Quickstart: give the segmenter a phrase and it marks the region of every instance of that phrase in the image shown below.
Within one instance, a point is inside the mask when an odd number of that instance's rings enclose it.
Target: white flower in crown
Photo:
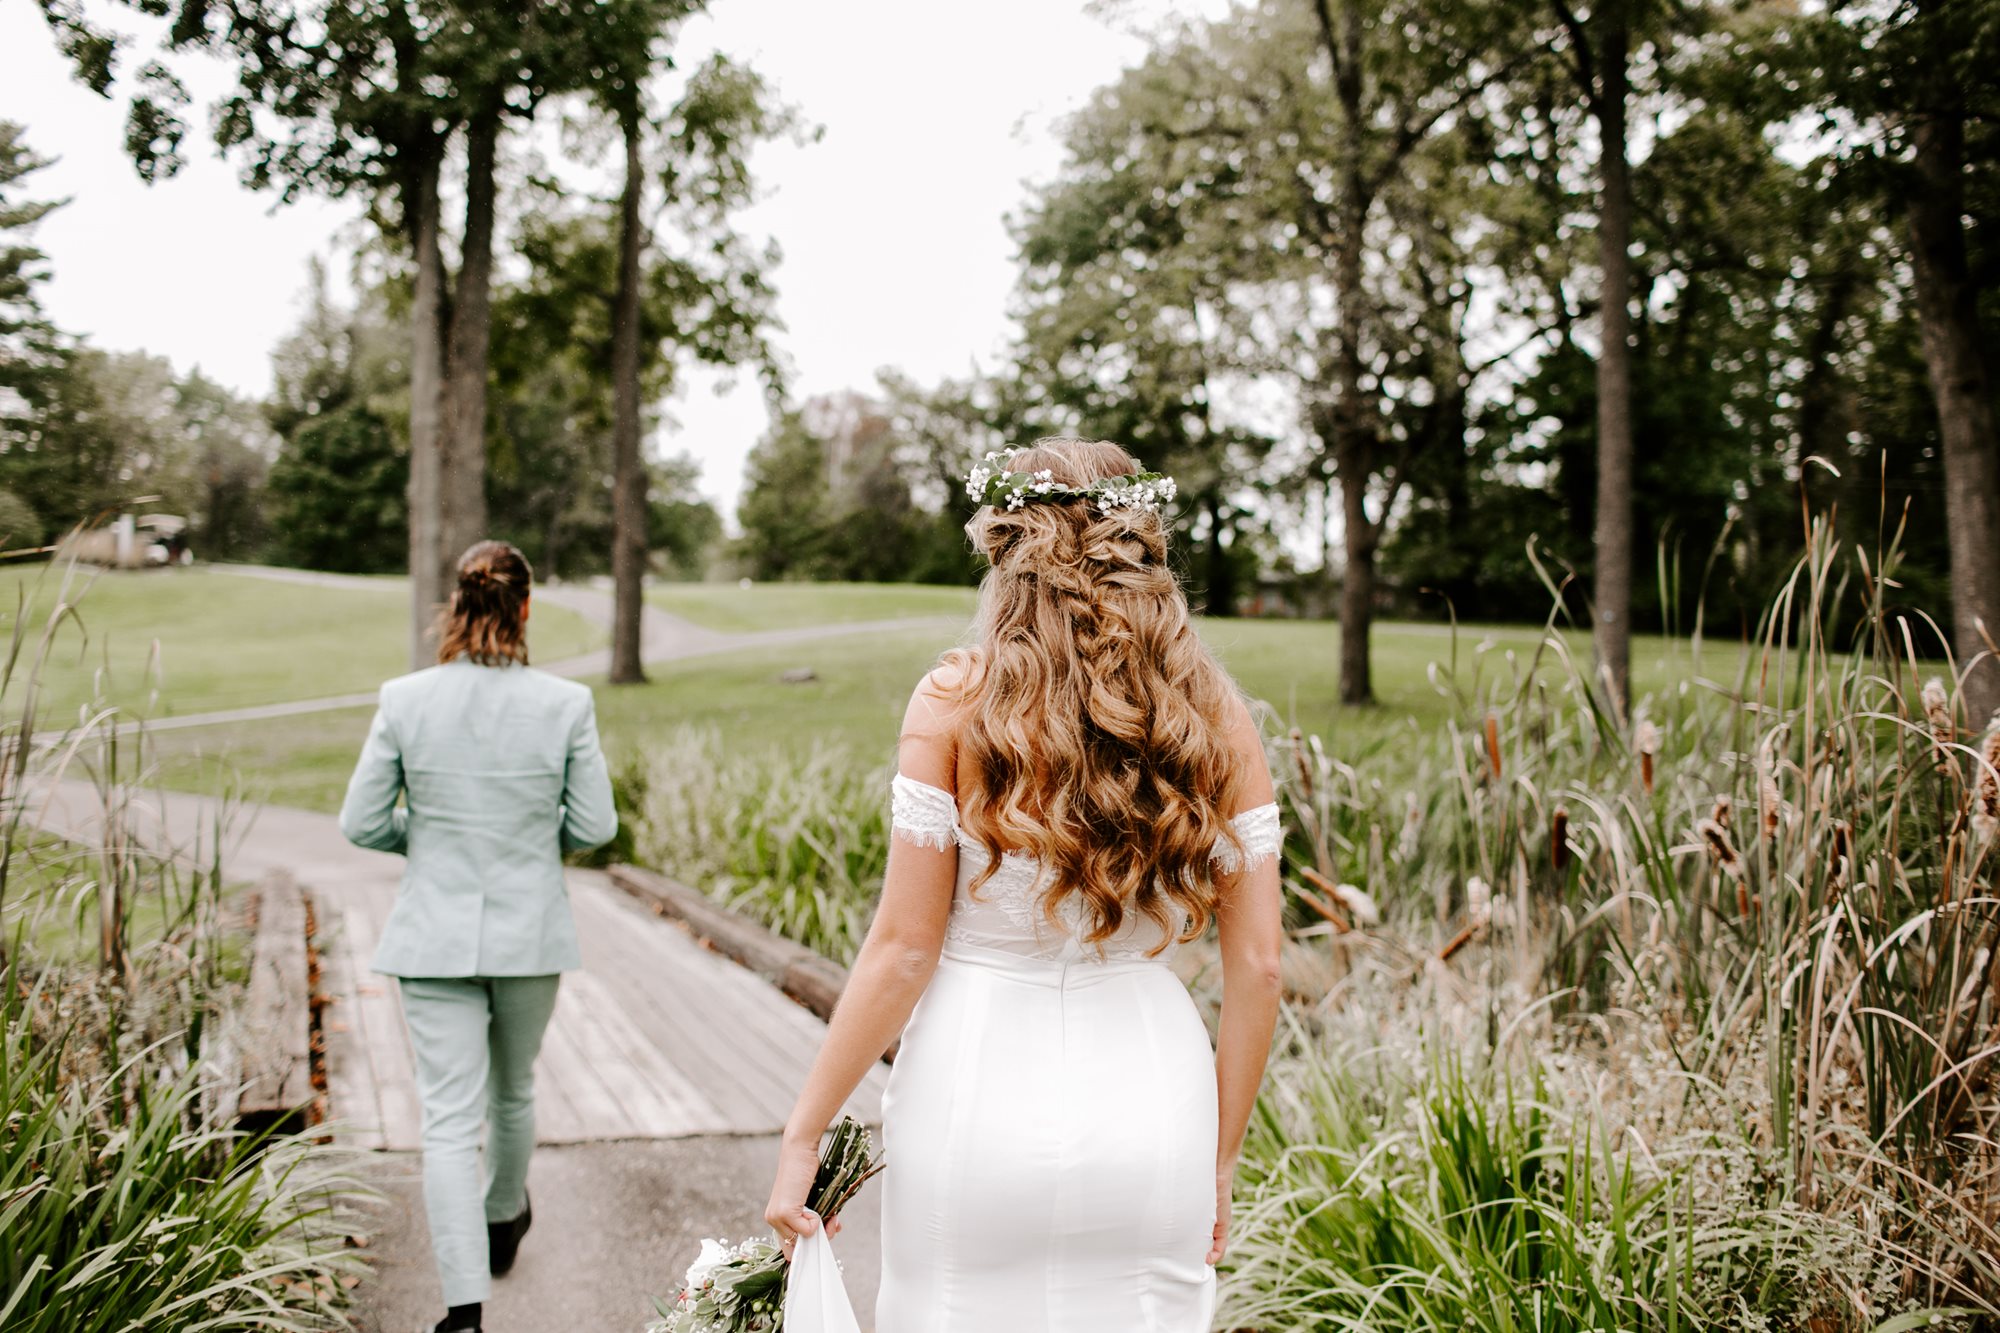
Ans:
[[[1152,472],[1106,478],[1078,488],[1056,481],[1051,468],[1029,472],[1014,472],[1010,464],[1020,451],[990,452],[967,474],[966,492],[975,502],[1015,512],[1038,500],[1087,500],[1106,513],[1122,510],[1143,510],[1157,515],[1163,505],[1176,497],[1178,487],[1172,479]]]

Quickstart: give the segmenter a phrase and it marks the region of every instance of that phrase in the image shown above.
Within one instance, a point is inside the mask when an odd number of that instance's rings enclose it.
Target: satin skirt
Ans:
[[[1176,975],[1158,962],[1047,962],[954,943],[947,950],[903,1037],[884,1098],[883,1277],[877,1305],[877,1333],[1209,1333],[1214,1310],[1215,1274],[1205,1261],[1214,1223],[1217,1114],[1212,1049],[1194,1004]]]

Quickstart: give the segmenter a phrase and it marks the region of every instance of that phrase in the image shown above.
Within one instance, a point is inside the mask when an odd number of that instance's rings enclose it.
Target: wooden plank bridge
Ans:
[[[567,877],[584,959],[584,969],[566,974],[537,1068],[537,1140],[552,1143],[778,1133],[824,1033],[823,1022],[754,973],[706,949],[679,926],[660,918],[594,871],[570,870]],[[317,918],[330,1123],[342,1140],[367,1148],[410,1151],[420,1147],[420,1110],[396,982],[367,969],[402,873],[403,858],[351,847],[330,815],[269,806],[246,810],[225,837],[224,863],[232,881],[288,873],[311,895]],[[191,849],[213,818],[213,804],[193,796],[148,792],[134,799],[143,836],[162,845]],[[88,839],[100,815],[94,793],[76,782],[45,790],[44,827]],[[883,1072],[877,1069],[856,1093],[847,1110],[869,1123],[879,1123]]]

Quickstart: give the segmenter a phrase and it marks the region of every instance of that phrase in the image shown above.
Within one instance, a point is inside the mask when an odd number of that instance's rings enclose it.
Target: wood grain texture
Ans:
[[[584,958],[583,969],[566,974],[537,1069],[538,1139],[547,1143],[779,1133],[824,1037],[824,1021],[777,986],[788,971],[805,978],[815,957],[788,944],[769,980],[709,947],[595,871],[572,869],[566,876]],[[370,972],[371,957],[396,899],[403,859],[347,845],[331,816],[267,805],[247,828],[235,830],[224,857],[233,877],[250,880],[283,873],[312,896],[319,929],[329,1128],[344,1143],[368,1149],[413,1150],[421,1147],[421,1111],[397,979]],[[199,797],[149,792],[166,837],[201,828],[211,812]],[[847,1109],[868,1123],[878,1123],[885,1070],[878,1068],[858,1088]],[[89,792],[62,782],[54,812],[83,807]],[[824,1004],[837,992],[836,972],[817,974]],[[299,929],[299,1004],[305,1005],[302,914]],[[299,1043],[307,1040],[302,1007]]]
[[[243,1085],[236,1109],[239,1118],[285,1117],[304,1111],[312,1101],[310,1036],[311,1028],[305,902],[298,884],[287,874],[273,873],[260,886],[257,923],[252,942],[251,970],[239,1036]]]

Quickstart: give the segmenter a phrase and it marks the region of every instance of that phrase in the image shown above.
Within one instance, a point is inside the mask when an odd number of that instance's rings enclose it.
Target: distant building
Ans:
[[[58,558],[70,558],[107,567],[131,569],[192,564],[193,555],[187,541],[187,519],[169,514],[121,515],[104,527],[78,533],[65,540],[58,549]]]

